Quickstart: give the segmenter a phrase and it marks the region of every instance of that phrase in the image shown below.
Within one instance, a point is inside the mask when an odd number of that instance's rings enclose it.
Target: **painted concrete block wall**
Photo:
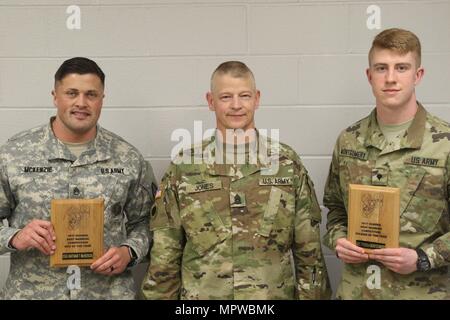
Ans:
[[[99,0],[95,1],[47,0],[0,0],[0,144],[16,132],[44,123],[55,112],[50,95],[55,70],[67,58],[80,55],[95,59],[106,73],[106,96],[101,125],[121,135],[135,145],[153,165],[156,176],[159,180],[168,164],[171,149],[178,143],[170,139],[173,130],[183,127],[193,132],[194,121],[203,121],[203,129],[214,127],[214,115],[208,111],[204,97],[209,85],[210,74],[220,62],[240,59],[252,68],[262,95],[262,103],[256,118],[258,128],[279,128],[281,140],[291,145],[301,156],[314,181],[318,197],[321,202],[332,149],[338,133],[347,126],[370,112],[374,102],[365,74],[368,50],[372,39],[380,30],[369,30],[366,23],[370,15],[366,11],[369,6],[376,5],[380,8],[381,28],[400,27],[414,31],[422,40],[425,77],[417,90],[419,99],[434,113],[450,122],[450,0],[384,0],[378,1],[352,0],[243,0]],[[66,24],[69,15],[65,10],[74,3],[81,9],[81,30],[68,30]],[[334,289],[340,276],[340,263],[331,251],[325,251]],[[0,287],[7,271],[6,257],[0,257]],[[142,266],[136,273],[137,282],[142,278]],[[326,209],[322,212],[325,223]]]

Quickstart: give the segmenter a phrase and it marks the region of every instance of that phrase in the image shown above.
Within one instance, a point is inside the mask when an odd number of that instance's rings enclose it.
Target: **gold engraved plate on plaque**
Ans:
[[[349,191],[348,230],[348,240],[354,244],[365,249],[366,252],[370,253],[372,249],[389,248],[397,248],[399,245],[399,226],[400,204],[400,188],[395,188],[363,185],[349,184]]]
[[[56,250],[54,254],[50,256],[50,267],[63,267],[71,265],[85,266],[89,266],[103,254],[104,201],[101,197],[97,199],[53,199],[51,202],[51,221],[56,234]]]

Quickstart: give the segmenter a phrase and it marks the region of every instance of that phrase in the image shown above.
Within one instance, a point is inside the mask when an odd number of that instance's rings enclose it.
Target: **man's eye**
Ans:
[[[401,65],[397,67],[397,70],[401,72],[407,71],[408,69],[408,67],[404,65]]]
[[[226,96],[221,96],[220,99],[223,100],[228,100],[232,97],[228,95],[224,95]]]
[[[76,97],[77,96],[77,92],[71,91],[67,92],[66,91],[66,95],[70,97]]]
[[[379,67],[375,67],[375,69],[377,72],[381,72],[385,71],[386,68],[383,66],[377,66]]]
[[[241,97],[247,99],[251,98],[251,95],[249,94],[244,94],[242,95],[241,96]]]
[[[88,98],[94,99],[98,97],[98,94],[94,92],[88,92],[87,94]]]

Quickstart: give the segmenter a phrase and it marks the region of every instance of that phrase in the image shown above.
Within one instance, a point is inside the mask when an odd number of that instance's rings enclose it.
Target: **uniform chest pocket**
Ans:
[[[393,184],[401,189],[401,210],[400,227],[402,232],[412,233],[423,232],[430,233],[434,232],[445,208],[446,204],[444,193],[443,168],[424,168],[419,166],[405,165],[401,170],[392,173],[392,178]]]
[[[220,182],[215,180],[199,183],[184,184],[186,192],[182,197],[180,212],[181,223],[185,231],[188,242],[190,242],[194,250],[201,255],[205,254],[217,244],[223,241],[231,235],[231,230],[224,223],[218,213],[228,207],[229,196],[222,186]]]
[[[105,215],[107,219],[111,219],[114,221],[121,221],[123,217],[123,210],[126,203],[129,188],[130,184],[130,179],[127,175],[122,177],[113,176],[100,177],[97,183],[97,186],[93,185],[89,185],[86,189],[88,194],[90,198],[102,197],[105,201]]]
[[[278,187],[271,187],[269,198],[266,209],[263,214],[262,220],[259,227],[258,234],[268,239],[268,244],[275,244],[280,248],[287,249],[292,241],[294,220],[295,216],[295,197],[292,192],[288,192]]]
[[[347,189],[349,183],[356,184],[361,184],[368,185],[372,184],[371,177],[372,173],[372,169],[368,161],[364,161],[353,159],[347,159],[342,162],[340,166],[342,183],[342,181]]]
[[[57,186],[54,185],[55,177],[47,175],[44,176],[40,174],[25,174],[21,175],[13,176],[10,180],[11,189],[15,199],[16,211],[27,213],[22,217],[32,217],[38,219],[49,220],[50,214],[50,202],[55,196]],[[25,224],[29,222],[24,220]]]
[[[116,202],[120,199],[120,195],[125,191],[125,194],[127,194],[126,189],[128,185],[126,178],[121,179],[122,183],[118,183],[119,180],[118,177],[110,175],[111,176],[98,176],[94,178],[90,177],[82,178],[78,179],[77,183],[82,191],[83,197],[88,198],[96,198],[101,197],[105,199],[105,208],[112,202]],[[125,190],[120,189],[125,188]]]
[[[340,181],[340,187],[344,194],[348,194],[349,184],[356,184],[371,185],[371,167],[369,161],[365,161],[351,158],[347,157],[341,157],[339,167],[340,175],[339,173]],[[348,206],[348,197],[344,197],[344,203],[347,208]]]

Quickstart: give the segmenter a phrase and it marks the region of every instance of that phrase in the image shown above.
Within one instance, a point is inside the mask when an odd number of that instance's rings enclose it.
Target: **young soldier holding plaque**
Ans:
[[[342,278],[337,294],[338,299],[448,299],[450,286],[448,272],[450,252],[449,199],[450,179],[450,127],[448,123],[432,115],[416,100],[415,87],[422,79],[425,70],[421,67],[421,49],[419,39],[411,32],[399,29],[388,29],[376,35],[369,53],[369,67],[366,72],[376,100],[376,107],[370,115],[347,128],[339,136],[333,154],[329,175],[325,188],[324,205],[329,209],[325,244],[335,251],[337,256],[345,263]],[[355,234],[349,234],[348,219],[353,214],[364,214],[395,215],[396,205],[387,205],[376,192],[369,193],[363,190],[355,204],[361,207],[351,213],[349,198],[350,185],[374,186],[399,189],[399,243],[397,247],[391,248],[385,243],[371,239],[366,243],[362,239],[350,241]],[[383,234],[382,225],[371,221],[359,224],[359,234]]]
[[[153,200],[152,190],[153,172],[138,150],[118,136],[104,129],[97,124],[103,104],[105,75],[95,62],[86,58],[73,58],[64,62],[55,74],[55,85],[52,95],[57,111],[47,124],[15,135],[0,148],[0,219],[8,219],[9,227],[0,225],[0,254],[11,252],[10,274],[0,294],[0,299],[131,299],[135,297],[133,280],[130,267],[145,258],[149,249],[149,213]],[[105,248],[96,256],[96,245]],[[51,263],[55,267],[50,267],[50,256],[54,256]]]

